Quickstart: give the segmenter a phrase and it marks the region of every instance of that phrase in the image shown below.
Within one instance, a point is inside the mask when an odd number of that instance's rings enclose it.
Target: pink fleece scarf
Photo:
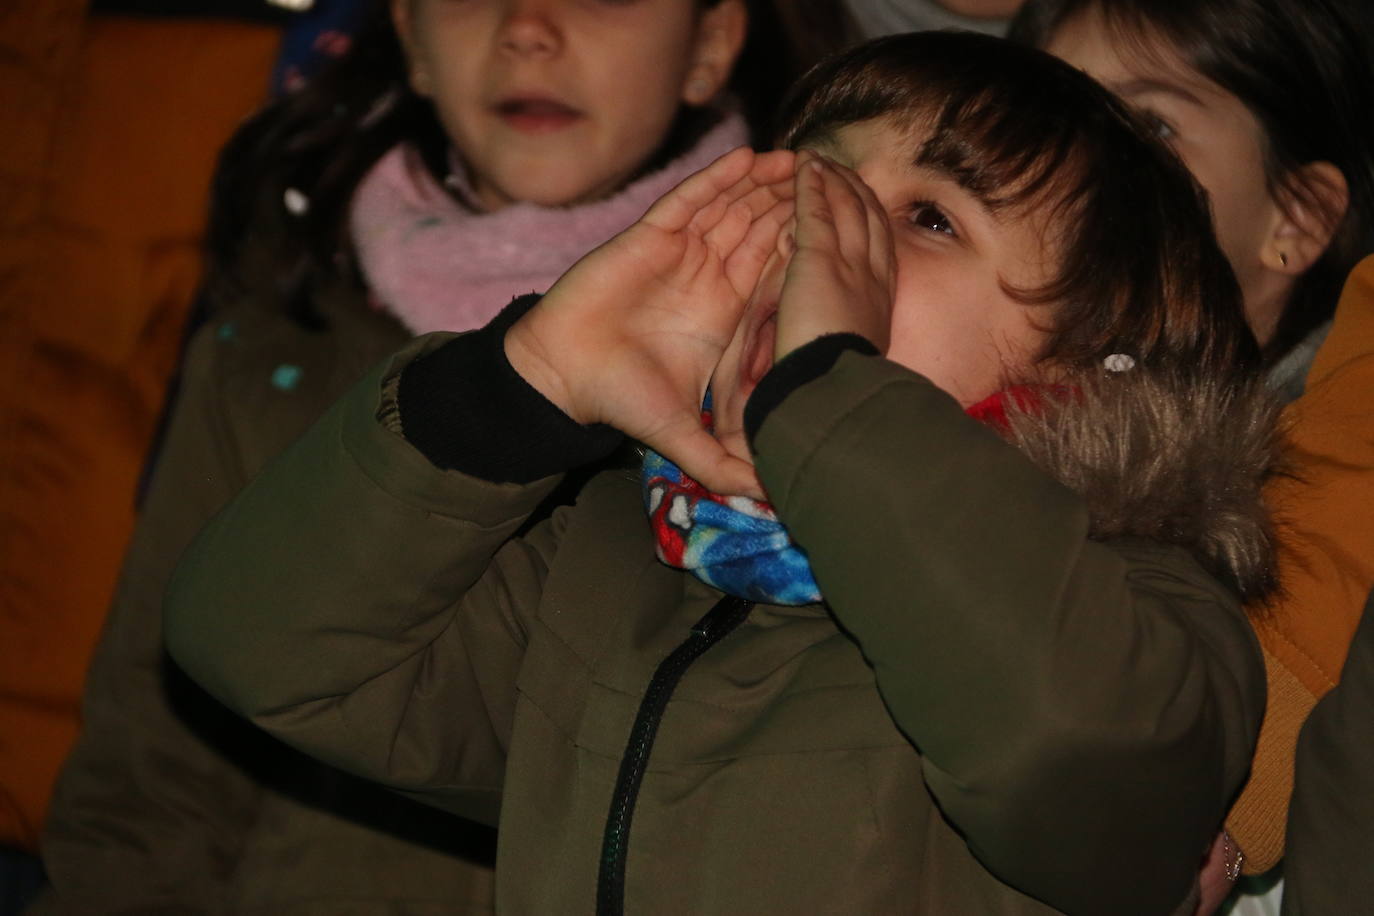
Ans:
[[[375,299],[416,335],[437,330],[463,331],[483,326],[516,295],[544,291],[584,254],[633,223],[664,193],[729,150],[747,142],[747,128],[739,115],[729,115],[702,137],[692,149],[662,169],[641,177],[610,198],[569,208],[549,208],[527,203],[514,204],[492,213],[476,213],[459,202],[434,180],[413,149],[403,144],[387,152],[361,181],[351,204],[350,229],[364,275]]]

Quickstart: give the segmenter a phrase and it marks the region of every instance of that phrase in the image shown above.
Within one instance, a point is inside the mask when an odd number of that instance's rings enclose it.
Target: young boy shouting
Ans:
[[[292,745],[458,814],[499,825],[498,908],[511,913],[1167,913],[1188,904],[1199,859],[1244,775],[1263,702],[1263,671],[1238,599],[1268,589],[1269,532],[1257,490],[1271,466],[1272,409],[1235,380],[1256,349],[1200,199],[1182,167],[1093,82],[1045,55],[970,35],[922,34],[878,40],[819,67],[798,86],[782,153],[733,152],[662,198],[639,223],[578,263],[541,299],[520,299],[480,333],[422,338],[366,379],[231,505],[188,551],[169,598],[168,641],[183,666],[224,701]],[[603,457],[627,434],[648,446],[641,481],[616,470],[593,479],[573,506],[515,536],[563,472]]]

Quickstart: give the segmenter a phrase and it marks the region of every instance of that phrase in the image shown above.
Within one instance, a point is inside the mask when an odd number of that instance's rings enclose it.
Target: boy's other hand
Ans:
[[[1230,894],[1239,875],[1244,855],[1224,829],[1217,836],[1204,857],[1198,878],[1200,893],[1199,902],[1193,916],[1209,916],[1217,910]]]
[[[869,187],[853,171],[810,152],[800,152],[795,177],[795,248],[788,266],[779,305],[775,352],[778,359],[817,338],[832,333],[856,333],[870,340],[881,352],[887,350],[895,276],[895,257],[887,215]]]
[[[579,424],[607,423],[663,453],[706,486],[721,493],[761,494],[752,465],[731,455],[700,425],[700,408],[705,389],[783,227],[792,217],[794,154],[787,151],[759,154],[742,147],[728,154],[663,196],[636,224],[585,256],[551,288],[542,301],[508,331],[504,345],[511,365],[538,390]]]

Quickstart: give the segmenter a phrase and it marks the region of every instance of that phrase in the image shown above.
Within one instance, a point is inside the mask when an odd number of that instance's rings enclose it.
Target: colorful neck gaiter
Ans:
[[[781,605],[800,605],[819,602],[822,597],[812,575],[806,554],[795,544],[769,504],[741,496],[724,496],[711,492],[657,452],[646,449],[642,470],[643,496],[655,537],[657,557],[665,564],[691,572],[702,581],[726,593],[757,602]]]
[[[705,583],[724,592],[756,602],[780,605],[805,605],[823,600],[804,551],[794,543],[770,504],[741,496],[724,496],[709,491],[670,460],[647,448],[641,470],[642,495],[656,542],[656,555],[664,564],[690,572]],[[1042,403],[1043,391],[1027,386],[1015,386],[968,407],[966,413],[1005,436],[1009,427],[1006,413],[1009,401],[1022,411],[1035,412]],[[703,426],[712,428],[709,391],[702,413]]]
[[[1011,422],[1008,416],[1009,407],[1021,413],[1038,414],[1043,410],[1047,399],[1054,401],[1061,401],[1072,396],[1072,388],[1065,386],[1017,385],[1005,389],[965,408],[965,414],[989,427],[1005,437],[1011,432]]]

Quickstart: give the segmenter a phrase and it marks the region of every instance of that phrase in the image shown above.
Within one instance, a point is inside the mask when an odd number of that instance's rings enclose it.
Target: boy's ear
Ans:
[[[390,12],[394,27],[406,58],[409,83],[413,91],[421,96],[429,96],[431,92],[430,79],[421,56],[416,51],[413,39],[412,0],[390,0]]]
[[[1283,186],[1276,190],[1277,202],[1275,221],[1261,256],[1262,263],[1270,270],[1296,277],[1307,271],[1321,256],[1330,244],[1346,213],[1349,203],[1349,191],[1345,177],[1338,167],[1329,162],[1319,161],[1304,165],[1290,173]]]
[[[692,62],[683,84],[682,99],[687,105],[700,106],[709,103],[727,83],[734,64],[743,46],[748,28],[748,14],[744,0],[722,0],[703,12],[698,26]]]

